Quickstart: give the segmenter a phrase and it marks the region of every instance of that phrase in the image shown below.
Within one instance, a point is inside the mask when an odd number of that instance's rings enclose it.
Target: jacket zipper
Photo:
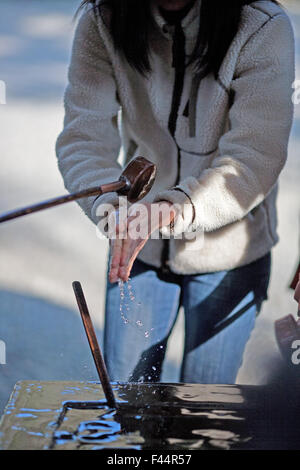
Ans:
[[[177,174],[175,183],[175,187],[179,183],[181,168],[181,155],[179,147],[177,144],[175,137],[178,115],[183,90],[185,74],[185,36],[182,28],[181,23],[176,23],[173,38],[173,61],[172,66],[174,67],[175,71],[174,87],[173,88],[171,109],[168,121],[168,129],[176,144],[177,148]],[[161,259],[161,264],[163,272],[169,272],[169,240],[165,239],[164,241]]]

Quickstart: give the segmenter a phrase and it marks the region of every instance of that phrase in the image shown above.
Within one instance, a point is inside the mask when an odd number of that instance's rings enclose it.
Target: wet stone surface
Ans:
[[[107,407],[100,385],[95,383],[75,382],[28,382],[24,381],[16,384],[14,391],[3,415],[0,428],[0,449],[111,449],[229,449],[298,449],[300,442],[300,420],[298,403],[289,400],[289,396],[284,396],[267,387],[218,385],[180,384],[115,384],[114,389],[119,409],[114,410]]]

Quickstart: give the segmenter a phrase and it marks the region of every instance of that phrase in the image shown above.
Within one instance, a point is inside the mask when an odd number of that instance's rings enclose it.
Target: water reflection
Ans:
[[[51,448],[107,448],[111,447],[137,449],[208,449],[217,448],[221,449],[238,448],[251,441],[252,437],[245,425],[245,420],[249,419],[241,405],[249,402],[239,387],[162,384],[134,384],[130,383],[118,386],[119,407],[117,411],[109,409],[105,405],[94,402],[69,402],[65,403],[53,434]],[[249,403],[248,409],[252,408]]]
[[[0,427],[0,449],[7,449],[115,449],[163,449],[167,450],[214,449],[300,449],[300,382],[281,380],[269,386],[236,386],[188,384],[138,383],[115,384],[114,389],[118,405],[117,411],[108,407],[104,398],[99,384],[82,382],[21,382],[17,385],[7,408]]]

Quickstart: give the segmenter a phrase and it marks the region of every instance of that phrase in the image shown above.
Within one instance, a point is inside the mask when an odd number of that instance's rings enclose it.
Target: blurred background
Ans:
[[[95,228],[75,203],[67,205],[0,225],[0,339],[6,343],[6,364],[0,365],[0,415],[16,381],[22,379],[93,380],[97,378],[71,287],[71,282],[78,279],[82,283],[101,345],[103,324],[107,250],[107,242],[97,238]],[[0,79],[6,83],[6,104],[0,104],[1,133],[0,206],[0,212],[66,193],[57,167],[54,146],[63,123],[63,96],[74,28],[73,16],[79,4],[79,0],[0,0]],[[238,383],[251,384],[265,384],[281,358],[274,337],[274,320],[297,311],[292,292],[288,287],[298,262],[300,229],[299,224],[300,203],[299,192],[300,170],[299,156],[300,124],[300,105],[297,104],[287,164],[281,176],[278,205],[280,242],[273,251],[273,263],[269,300],[265,303],[247,347],[243,365],[239,374]],[[181,312],[170,342],[163,374],[163,381],[177,381],[183,341],[183,321]],[[283,2],[289,12],[294,27],[297,45],[297,78],[300,78],[300,0]]]

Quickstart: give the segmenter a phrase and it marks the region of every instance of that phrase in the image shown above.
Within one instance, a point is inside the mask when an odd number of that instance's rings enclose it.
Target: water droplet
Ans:
[[[152,368],[155,372],[157,370],[155,366],[152,366]]]
[[[135,300],[135,296],[133,292],[133,289],[131,284],[131,280],[129,277],[127,284],[128,291],[130,299],[133,302]]]
[[[140,307],[142,305],[141,302],[136,303],[136,297],[135,297],[131,283],[131,279],[129,278],[128,282],[124,284],[124,281],[119,280],[118,285],[119,283],[120,297],[120,312],[121,318],[125,324],[130,324],[139,328],[143,326],[143,322],[140,320],[135,321],[130,319],[131,313],[131,309],[130,302],[135,302],[135,306],[136,305]],[[144,334],[147,339],[150,335],[149,331],[145,331]],[[154,331],[152,327],[150,331]],[[143,334],[142,331],[139,333]]]

